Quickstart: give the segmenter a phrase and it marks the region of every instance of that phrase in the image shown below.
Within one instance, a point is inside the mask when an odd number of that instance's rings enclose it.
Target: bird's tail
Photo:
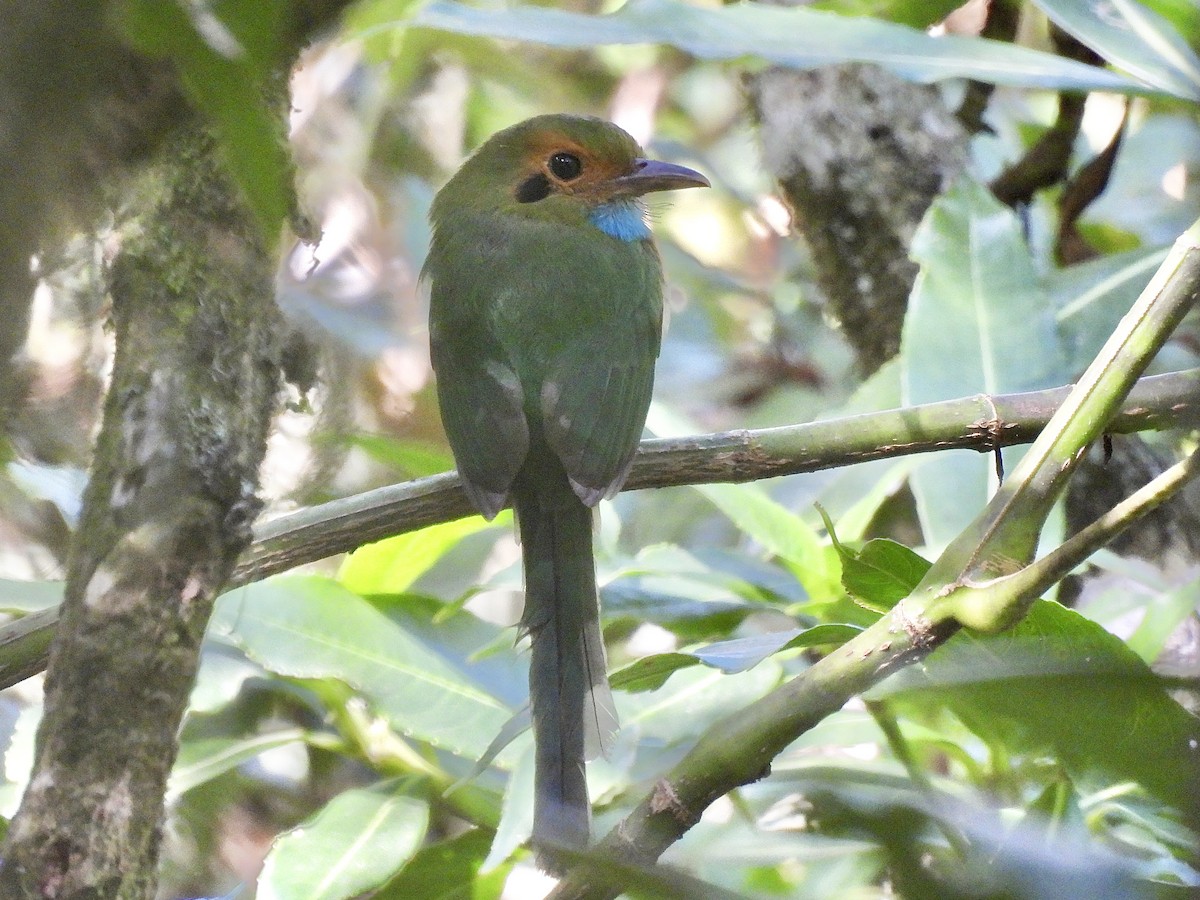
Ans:
[[[541,865],[554,870],[554,847],[585,847],[589,838],[590,808],[585,776],[585,760],[606,751],[616,729],[615,709],[607,680],[592,549],[592,511],[577,498],[564,477],[559,485],[540,484],[534,492],[516,491],[516,508],[523,551],[526,591],[522,628],[531,636],[530,690],[535,746],[535,796],[533,842]]]

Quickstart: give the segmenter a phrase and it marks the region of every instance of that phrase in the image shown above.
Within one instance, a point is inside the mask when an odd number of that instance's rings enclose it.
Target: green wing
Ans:
[[[604,348],[581,342],[582,346],[575,347],[557,359],[550,370],[542,394],[543,429],[548,443],[562,462],[577,496],[590,506],[617,493],[629,472],[643,428],[652,392],[654,348],[647,346],[636,356],[617,361],[603,358]]]
[[[599,255],[597,269],[605,276],[587,281],[592,286],[576,308],[582,322],[569,338],[559,343],[547,362],[540,395],[541,424],[547,441],[563,464],[577,495],[589,506],[616,494],[629,472],[645,422],[652,391],[655,361],[659,351],[662,318],[661,277],[656,254],[648,244],[619,246]]]
[[[505,506],[512,483],[528,451],[529,436],[523,409],[523,390],[516,373],[504,360],[500,348],[486,331],[456,320],[453,328],[431,327],[431,356],[437,379],[437,392],[444,426],[465,489],[474,506],[489,520]]]

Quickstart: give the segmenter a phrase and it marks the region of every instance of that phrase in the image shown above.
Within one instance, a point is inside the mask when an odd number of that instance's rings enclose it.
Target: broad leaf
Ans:
[[[975,392],[991,394],[1051,387],[1061,377],[1060,353],[1050,304],[1024,239],[1022,225],[1010,209],[999,203],[983,185],[963,177],[931,206],[914,237],[911,254],[921,267],[912,291],[902,337],[901,366],[903,401],[907,405],[950,399]],[[934,455],[919,465],[911,482],[927,544],[936,549],[944,546],[967,527],[986,503],[992,461],[975,453]]]
[[[288,211],[290,174],[282,126],[268,106],[268,83],[275,75],[275,27],[281,7],[279,1],[224,3],[220,17],[205,4],[128,0],[122,7],[122,24],[136,48],[152,56],[169,58],[178,68],[190,98],[209,118],[220,137],[230,172],[257,217],[267,243],[273,242]]]
[[[930,563],[907,547],[889,539],[873,539],[856,551],[845,549],[842,555],[843,584],[849,593],[876,610],[889,609],[911,592],[930,567]]]
[[[356,550],[345,559],[337,577],[346,588],[360,595],[403,593],[447,551],[465,537],[491,527],[481,516],[471,516],[463,519],[442,523],[366,545]]]
[[[1047,279],[1047,287],[1057,312],[1056,318],[1066,357],[1066,373],[1069,379],[1086,368],[1163,261],[1167,252],[1164,248],[1134,250],[1126,253],[1102,257],[1064,269],[1055,270]]]
[[[307,732],[299,727],[235,738],[210,738],[195,740],[184,740],[181,744],[179,754],[169,779],[166,796],[168,804],[195,787],[231,770],[264,752],[298,741],[304,740]]]
[[[636,693],[621,692],[616,695],[622,730],[628,729],[632,736],[668,744],[694,740],[717,719],[756,700],[779,683],[783,671],[777,661],[767,659],[748,670],[728,675],[710,668],[691,668],[675,672],[660,690]]]
[[[839,593],[836,559],[817,535],[816,531],[799,517],[772,499],[757,485],[730,484],[697,485],[697,490],[716,505],[739,529],[788,564],[811,598],[820,598]]]
[[[428,824],[429,811],[425,804],[393,792],[397,784],[391,782],[364,789],[347,790],[333,799],[315,818],[278,838],[268,857],[258,882],[257,897],[261,900],[344,900],[376,887],[395,874],[420,847]]]
[[[1008,632],[990,636],[962,632],[930,656],[923,667],[905,669],[876,689],[875,696],[888,696],[920,708],[934,706],[950,708],[966,723],[987,723],[988,732],[1004,742],[1008,754],[1052,752],[1076,780],[1099,778],[1106,784],[1133,780],[1164,802],[1185,810],[1195,799],[1196,773],[1200,768],[1200,723],[1169,696],[1165,686],[1126,644],[1094,622],[1051,601],[1037,601],[1024,621]]]
[[[235,642],[252,658],[271,671],[291,678],[338,678],[366,697],[397,731],[472,758],[478,757],[512,713],[504,704],[367,601],[330,580],[313,576],[291,576],[272,579],[224,595],[219,601],[210,626],[211,632]]]
[[[399,874],[373,895],[374,900],[499,900],[510,870],[507,866],[498,867],[485,874],[480,873],[493,837],[485,831],[475,829],[421,849],[404,867]]]

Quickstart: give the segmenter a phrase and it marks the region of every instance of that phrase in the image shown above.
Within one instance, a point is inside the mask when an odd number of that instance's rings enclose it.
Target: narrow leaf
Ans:
[[[590,48],[602,44],[661,44],[674,46],[700,58],[733,60],[749,57],[801,69],[848,62],[873,62],[909,79],[926,82],[950,78],[971,78],[991,83],[1050,89],[1144,93],[1148,90],[1132,80],[1101,69],[1007,43],[952,36],[937,36],[888,22],[847,17],[824,12],[751,3],[706,8],[677,0],[631,0],[611,15],[591,16],[544,6],[479,8],[445,0],[435,0],[410,19],[375,29],[409,25],[464,34],[547,44],[559,47]],[[374,30],[358,36],[372,38]]]
[[[776,653],[795,648],[828,645],[840,645],[857,635],[862,630],[852,625],[827,624],[805,629],[795,629],[713,643],[693,650],[658,654],[645,657],[610,674],[610,683],[613,688],[633,692],[655,690],[662,686],[672,673],[681,669],[700,664],[731,674],[749,669]]]
[[[1200,100],[1200,58],[1168,20],[1135,0],[1035,0],[1036,4],[1059,26],[1109,61],[1148,84],[1187,100]]]

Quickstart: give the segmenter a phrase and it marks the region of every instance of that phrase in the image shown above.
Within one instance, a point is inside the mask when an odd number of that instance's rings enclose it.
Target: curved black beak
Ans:
[[[696,187],[709,187],[710,183],[706,177],[687,167],[661,161],[637,158],[634,162],[634,171],[627,175],[614,179],[611,185],[617,196],[636,196],[651,192]]]

